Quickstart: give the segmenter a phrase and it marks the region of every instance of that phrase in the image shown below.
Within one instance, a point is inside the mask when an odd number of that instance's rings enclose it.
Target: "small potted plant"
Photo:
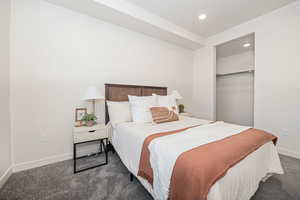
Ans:
[[[83,118],[81,119],[85,122],[86,126],[90,126],[88,127],[95,125],[96,123],[97,117],[93,114],[85,114]]]
[[[184,113],[184,108],[186,107],[182,104],[180,104],[178,105],[179,111],[179,113]]]

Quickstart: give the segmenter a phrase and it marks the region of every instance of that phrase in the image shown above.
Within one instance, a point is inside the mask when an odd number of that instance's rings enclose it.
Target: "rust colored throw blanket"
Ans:
[[[277,141],[277,137],[267,132],[251,128],[232,136],[194,148],[181,154],[177,159],[172,172],[169,191],[169,200],[206,200],[210,189],[216,182],[226,174],[228,170],[240,161],[259,148],[272,140],[275,145]],[[148,136],[145,140],[143,146],[139,166],[138,176],[145,178],[153,186],[153,173],[150,162],[150,153],[148,146],[152,140],[159,137],[177,133],[194,127],[195,126],[172,131],[159,133]]]
[[[277,137],[273,135],[263,131],[251,128],[238,134],[213,142],[192,149],[183,153],[177,158],[172,174],[169,191],[169,200],[206,200],[210,189],[214,183],[224,176],[229,169],[260,147],[268,142],[272,141],[275,145],[277,141]]]
[[[177,133],[184,131],[191,128],[199,126],[200,125],[197,125],[193,126],[176,130],[165,132],[158,133],[154,134],[151,135],[146,138],[143,144],[140,160],[139,167],[138,176],[140,176],[144,178],[152,185],[153,183],[153,171],[150,162],[150,152],[148,148],[148,146],[152,140],[156,139],[156,138],[160,137]]]

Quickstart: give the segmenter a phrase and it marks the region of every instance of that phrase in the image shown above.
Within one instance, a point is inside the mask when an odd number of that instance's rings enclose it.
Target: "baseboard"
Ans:
[[[63,161],[68,160],[73,158],[73,153],[67,153],[65,154],[53,156],[38,160],[26,162],[21,163],[13,165],[13,173],[31,169],[43,166],[54,163]],[[82,155],[86,155],[92,152],[91,151],[90,149],[86,149],[84,150],[80,150],[77,152],[78,156]]]
[[[53,156],[38,160],[26,162],[14,165],[13,168],[13,173],[26,170],[34,168],[39,167],[46,165],[51,164],[58,162],[60,162],[66,160],[71,159],[73,155],[70,153],[66,153],[68,154],[65,154]]]
[[[300,159],[300,152],[297,152],[286,149],[287,148],[278,147],[278,151],[280,155],[281,154],[292,157],[299,159]]]
[[[11,165],[0,178],[0,188],[2,188],[5,183],[9,178],[12,174],[13,172],[13,168]]]

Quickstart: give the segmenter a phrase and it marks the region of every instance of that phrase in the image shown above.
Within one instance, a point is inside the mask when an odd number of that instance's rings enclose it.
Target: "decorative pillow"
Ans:
[[[128,122],[132,121],[132,113],[131,115],[130,105],[128,101],[122,102],[110,101],[106,101],[107,103],[109,116],[110,118],[110,122],[114,128],[117,123]]]
[[[174,112],[177,114],[179,113],[178,110],[177,104],[176,102],[176,98],[172,95],[162,96],[154,94],[151,95],[156,96],[157,100],[157,105],[160,107],[168,107],[169,109],[173,109],[174,106],[175,108]]]
[[[174,107],[171,109],[170,109],[167,107],[154,107],[150,108],[150,109],[152,116],[152,118],[154,123],[162,123],[174,121],[178,121],[179,119],[178,115],[175,112],[175,107]]]
[[[155,96],[132,96],[128,95],[129,100],[131,109],[132,117],[134,122],[138,122],[147,123],[152,122],[152,118],[150,110],[150,108],[155,106],[157,105],[156,98]]]

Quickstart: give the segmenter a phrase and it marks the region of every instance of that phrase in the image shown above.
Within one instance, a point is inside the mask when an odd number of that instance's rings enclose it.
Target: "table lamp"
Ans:
[[[176,98],[174,99],[178,100],[183,98],[177,90],[173,90],[172,93],[172,95]]]
[[[92,101],[93,103],[93,107],[92,114],[95,114],[95,101],[98,100],[103,99],[103,100],[105,99],[103,95],[101,93],[98,88],[94,86],[90,86],[87,90],[85,94],[85,95],[82,100],[88,101]]]

